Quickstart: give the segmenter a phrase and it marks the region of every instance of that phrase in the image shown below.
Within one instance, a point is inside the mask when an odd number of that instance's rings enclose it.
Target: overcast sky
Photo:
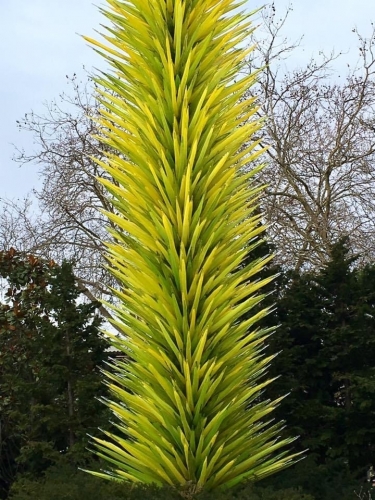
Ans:
[[[38,113],[43,113],[43,102],[51,101],[67,88],[65,75],[77,74],[83,76],[83,64],[91,72],[94,66],[104,68],[105,64],[85,43],[77,33],[94,36],[93,30],[99,28],[102,17],[91,0],[1,0],[0,31],[2,38],[0,46],[1,75],[0,82],[0,199],[23,197],[34,187],[39,186],[37,168],[30,165],[21,168],[12,161],[14,150],[12,143],[29,152],[33,150],[32,137],[26,132],[18,132],[15,121],[32,110]],[[304,34],[302,49],[294,56],[293,64],[300,64],[321,50],[329,51],[333,48],[346,51],[352,48],[347,57],[352,62],[356,57],[354,48],[356,40],[351,31],[355,25],[364,36],[371,32],[370,22],[375,19],[374,0],[296,0],[284,33],[293,40]],[[275,0],[276,11],[281,15],[290,2],[283,0]],[[249,0],[248,5],[251,11],[264,3],[258,0]],[[98,0],[96,4],[103,5],[102,0]]]

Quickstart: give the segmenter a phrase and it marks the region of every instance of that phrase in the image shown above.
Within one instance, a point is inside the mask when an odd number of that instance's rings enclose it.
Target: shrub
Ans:
[[[150,486],[137,486],[104,481],[88,475],[69,465],[49,467],[42,479],[34,480],[24,477],[20,478],[14,483],[8,500],[135,500],[180,500],[181,498],[175,490],[167,487],[161,488]],[[304,493],[300,490],[291,488],[277,491],[271,487],[263,488],[249,484],[245,484],[226,492],[203,493],[197,496],[197,500],[315,500],[313,496]]]

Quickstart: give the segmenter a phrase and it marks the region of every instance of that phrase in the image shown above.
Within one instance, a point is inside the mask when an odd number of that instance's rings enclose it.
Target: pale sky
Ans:
[[[49,102],[67,89],[66,75],[78,74],[84,76],[83,65],[91,72],[94,66],[105,69],[105,62],[90,49],[77,33],[95,36],[93,30],[98,28],[103,19],[96,6],[89,0],[1,0],[0,31],[2,39],[0,46],[1,75],[0,82],[0,198],[21,198],[39,184],[37,168],[30,165],[21,168],[11,160],[14,150],[12,143],[30,152],[34,149],[30,133],[17,131],[16,120],[32,110],[43,114],[43,102]],[[290,62],[290,66],[303,63],[321,50],[329,52],[332,48],[349,52],[344,61],[356,62],[356,39],[351,30],[355,25],[364,36],[371,33],[371,21],[375,21],[375,0],[295,0],[292,12],[283,33],[292,40],[304,35],[303,46]],[[283,13],[290,2],[285,0],[274,0],[278,15]],[[257,0],[248,0],[248,8],[254,10],[265,2]],[[103,5],[103,0],[98,0],[96,4]]]

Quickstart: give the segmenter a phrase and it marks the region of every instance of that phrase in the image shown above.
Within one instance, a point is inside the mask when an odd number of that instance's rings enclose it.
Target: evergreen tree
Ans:
[[[318,463],[324,465],[333,460],[340,460],[342,464],[347,463],[351,472],[358,472],[363,476],[367,467],[374,463],[375,413],[375,265],[368,265],[363,268],[356,267],[356,257],[350,256],[349,240],[344,238],[332,247],[330,262],[318,272],[301,274],[286,273],[282,276],[276,314],[280,325],[271,341],[272,352],[282,351],[271,366],[271,374],[283,374],[269,389],[270,398],[290,392],[277,416],[285,418],[289,431],[301,436],[295,446],[300,449],[308,448]]]
[[[99,303],[77,303],[82,294],[78,289],[70,263],[63,261],[62,266],[11,250],[0,253],[0,275],[2,279],[4,302],[0,304],[0,415],[1,445],[0,468],[1,486],[4,494],[17,474],[39,475],[50,465],[57,462],[64,456],[78,462],[86,457],[87,432],[94,432],[103,419],[103,408],[94,397],[105,392],[98,368],[106,358],[105,348],[106,343],[98,331],[102,319],[95,313]]]

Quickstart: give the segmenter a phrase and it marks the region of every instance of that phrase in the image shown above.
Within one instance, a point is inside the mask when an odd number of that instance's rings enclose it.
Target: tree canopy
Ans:
[[[37,477],[49,466],[59,461],[62,455],[66,456],[77,462],[87,456],[88,433],[95,433],[103,418],[103,407],[95,398],[106,392],[101,380],[99,368],[108,356],[105,350],[107,343],[97,330],[103,321],[97,313],[98,303],[83,300],[70,263],[65,261],[61,265],[10,249],[0,253],[1,300],[0,310],[0,484],[4,493],[17,475],[27,474]]]

